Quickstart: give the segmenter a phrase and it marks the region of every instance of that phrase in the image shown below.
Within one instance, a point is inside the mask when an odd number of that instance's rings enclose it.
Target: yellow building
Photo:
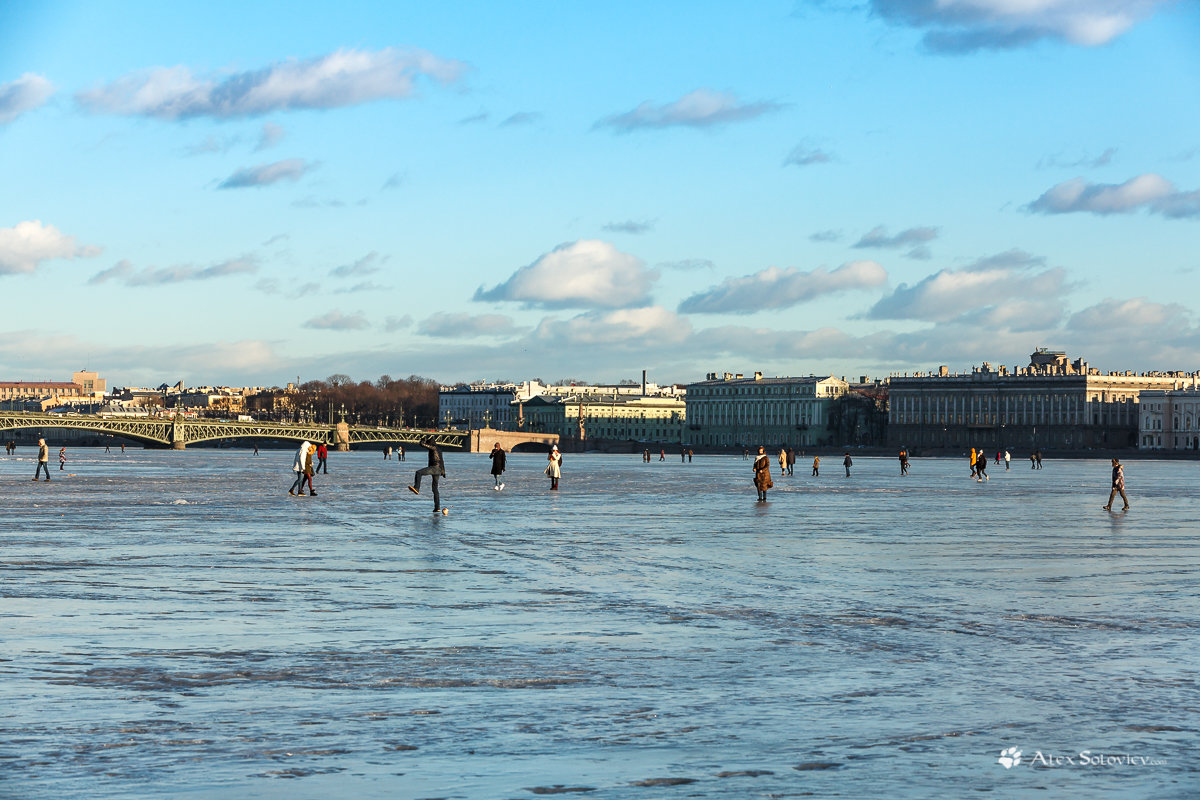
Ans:
[[[533,432],[554,433],[564,438],[625,440],[659,444],[677,444],[683,441],[686,418],[686,404],[682,398],[675,396],[600,395],[537,396],[523,402],[524,429]]]

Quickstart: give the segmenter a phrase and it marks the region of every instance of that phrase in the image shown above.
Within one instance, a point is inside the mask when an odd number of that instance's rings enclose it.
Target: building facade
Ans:
[[[533,380],[520,383],[479,383],[442,386],[439,392],[439,423],[457,427],[513,430],[524,429],[524,404],[535,397],[635,398],[650,396],[683,397],[683,390],[675,387],[662,387],[648,382],[604,385],[580,384],[548,385]]]
[[[951,374],[942,366],[936,374],[894,375],[890,378],[888,440],[893,447],[962,449],[981,446],[985,451],[1008,449],[1022,452],[1045,449],[1115,449],[1136,447],[1139,433],[1139,396],[1144,391],[1174,389],[1188,379],[1183,373],[1101,373],[1080,359],[1070,363],[1065,353],[1040,348],[1032,354],[1029,367],[993,369],[987,362],[968,373]]]
[[[99,378],[98,373],[84,370],[73,373],[71,382],[41,381],[24,381],[0,382],[0,407],[13,408],[34,402],[43,410],[69,404],[100,402],[106,391],[106,380]]]
[[[1142,392],[1139,404],[1140,414],[1138,440],[1139,449],[1151,451],[1200,451],[1200,387],[1194,377],[1189,387],[1172,390],[1154,390]]]
[[[831,406],[849,391],[849,383],[836,377],[784,377],[764,378],[760,372],[748,378],[740,374],[707,375],[706,380],[687,385],[687,441],[695,445],[720,447],[787,446],[801,447],[831,444],[833,436],[829,427]]]
[[[523,430],[542,433],[554,433],[565,439],[602,439],[643,442],[661,445],[681,443],[684,439],[687,408],[686,403],[681,397],[670,395],[643,396],[630,394],[552,394],[540,395],[522,403]]]

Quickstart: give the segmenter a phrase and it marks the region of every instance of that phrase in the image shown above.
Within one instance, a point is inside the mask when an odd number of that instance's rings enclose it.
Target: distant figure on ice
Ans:
[[[302,489],[304,482],[304,470],[310,444],[306,439],[300,445],[294,457],[293,470],[295,474],[294,481],[288,492],[289,495],[294,496],[300,491],[302,494]]]
[[[390,446],[386,446],[383,453],[384,460],[390,460],[392,449]]]
[[[436,444],[425,445],[428,451],[428,466],[415,472],[414,485],[408,486],[409,490],[418,495],[422,477],[431,476],[434,507],[434,513],[441,513],[446,514],[447,510],[440,505],[439,484],[439,478],[446,476],[443,457]]]
[[[32,481],[37,481],[39,473],[44,472],[46,481],[50,480],[48,469],[49,450],[44,438],[38,438],[38,444],[39,448],[37,466],[35,469],[35,475]]]
[[[328,473],[327,462],[328,451],[327,447],[324,443],[320,443],[317,447],[317,459],[316,472]]]
[[[505,470],[506,466],[506,453],[497,441],[488,457],[492,460],[491,473],[494,479],[494,489],[498,491],[504,489],[504,483],[501,482],[501,477]]]
[[[796,461],[796,453],[794,449],[789,446],[786,451],[787,455],[786,461],[787,469],[787,474],[791,477],[794,473],[794,468]]]
[[[786,448],[781,448],[778,456],[779,468],[781,477],[786,475],[787,457]]]
[[[401,445],[397,445],[397,453],[398,461],[405,461],[405,448]]]
[[[1011,456],[1010,452],[1006,449],[1003,454],[1003,458],[1007,472],[1010,468],[1011,462]]]
[[[812,470],[812,476],[819,476],[819,466],[820,460],[818,456],[814,456]]]
[[[1042,469],[1042,455],[1040,449],[1035,451],[1034,455],[1035,459],[1035,465],[1038,470]]]
[[[757,456],[753,464],[753,471],[754,475],[753,482],[757,490],[757,502],[767,502],[767,491],[773,487],[770,472],[770,459],[765,453],[764,447],[758,446]]]
[[[970,450],[970,473],[972,478],[977,478],[977,455],[973,446]]]
[[[548,456],[548,463],[544,471],[551,479],[551,490],[558,490],[558,486],[561,475],[561,471],[562,457],[558,449],[557,445],[554,445]]]
[[[976,477],[978,482],[983,482],[990,479],[986,472],[988,459],[981,449],[976,465]]]
[[[1035,452],[1031,452],[1029,457],[1031,464],[1031,470],[1037,468],[1037,462],[1036,464],[1037,457],[1036,450]]]
[[[1107,503],[1103,508],[1107,511],[1111,511],[1112,502],[1116,495],[1119,493],[1124,503],[1122,510],[1128,510],[1130,506],[1124,487],[1123,467],[1117,458],[1112,458],[1112,464],[1111,487],[1110,495]]]
[[[900,449],[899,456],[900,472],[901,476],[906,476],[908,473],[908,455],[906,449]]]
[[[660,449],[660,456],[659,461],[665,461],[665,449]]]
[[[60,449],[58,456],[60,465],[60,471],[63,471],[65,468],[65,464],[67,461],[67,455],[66,451],[65,446]]]
[[[850,478],[851,472],[851,466],[854,464],[848,452],[844,454],[843,464],[845,471],[845,476]]]

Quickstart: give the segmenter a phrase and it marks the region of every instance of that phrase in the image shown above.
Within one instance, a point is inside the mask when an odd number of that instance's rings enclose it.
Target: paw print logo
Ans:
[[[1010,747],[1001,751],[998,761],[1006,770],[1012,767],[1020,765],[1021,761],[1021,751],[1016,747]]]

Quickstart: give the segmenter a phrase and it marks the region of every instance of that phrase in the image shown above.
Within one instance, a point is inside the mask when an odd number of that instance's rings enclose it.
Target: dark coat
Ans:
[[[501,448],[494,448],[488,456],[492,460],[491,475],[500,475],[505,471],[506,465],[506,452]]]
[[[773,484],[770,473],[770,466],[771,460],[766,454],[758,456],[753,465],[754,473],[754,484],[759,491],[764,491],[773,488]]]

